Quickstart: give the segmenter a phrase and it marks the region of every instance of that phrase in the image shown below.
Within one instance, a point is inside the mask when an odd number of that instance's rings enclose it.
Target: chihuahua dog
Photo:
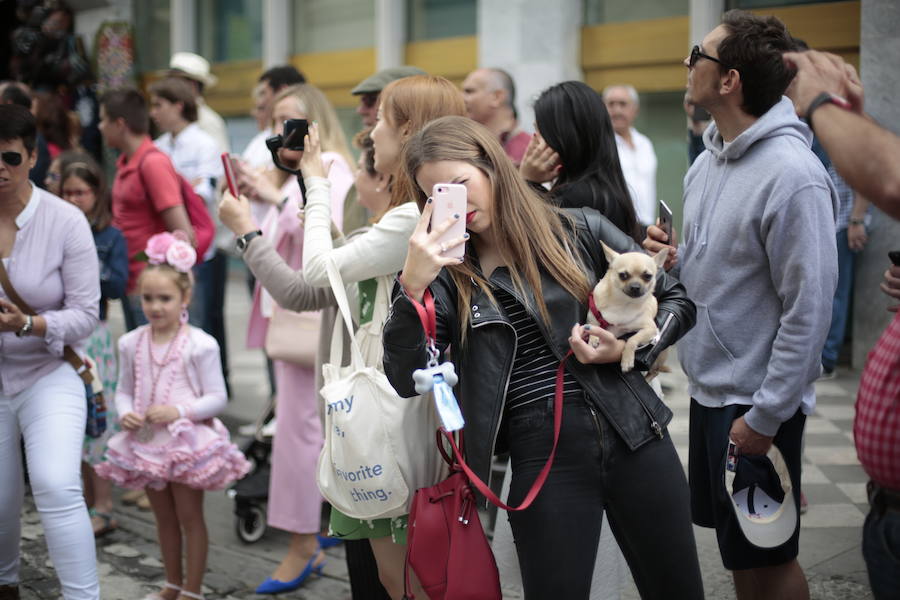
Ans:
[[[636,348],[653,340],[659,333],[654,319],[657,312],[657,302],[654,293],[657,274],[666,260],[668,249],[664,249],[653,257],[640,252],[617,253],[601,242],[609,266],[606,273],[593,289],[587,321],[591,325],[605,328],[618,338],[628,333],[635,332],[626,342],[621,361],[621,371],[627,372],[633,369]],[[649,379],[661,370],[656,366],[664,363],[662,354],[649,373]],[[599,338],[591,336],[589,342],[595,347],[599,342]]]

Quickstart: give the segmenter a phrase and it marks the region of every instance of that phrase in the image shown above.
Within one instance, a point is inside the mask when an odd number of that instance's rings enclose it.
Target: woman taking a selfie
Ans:
[[[439,77],[415,76],[392,82],[381,93],[379,120],[368,141],[362,141],[361,169],[356,179],[359,198],[373,216],[373,225],[363,232],[355,232],[346,240],[332,236],[333,204],[329,202],[330,185],[320,153],[324,143],[320,143],[321,128],[312,124],[300,165],[307,191],[304,226],[303,269],[298,270],[278,259],[265,237],[247,244],[244,259],[259,281],[283,307],[295,310],[308,310],[335,304],[326,271],[326,262],[333,259],[346,286],[357,287],[360,325],[379,333],[382,324],[371,322],[379,286],[389,286],[405,260],[409,238],[418,221],[419,211],[411,197],[389,187],[389,181],[399,168],[401,151],[407,139],[430,121],[441,116],[466,114],[462,94],[448,80]],[[402,599],[406,533],[406,517],[365,521],[351,518],[332,509],[330,527],[331,534],[349,542],[347,552],[351,581],[356,592],[353,546],[361,541],[370,542],[377,561],[380,581],[394,600]],[[220,208],[221,220],[240,237],[255,230],[246,200],[226,197]],[[323,318],[318,356],[328,357],[333,317]],[[372,365],[381,364],[379,357],[366,361]]]
[[[565,361],[563,420],[555,460],[544,487],[528,510],[509,513],[527,600],[587,599],[603,513],[605,509],[643,598],[703,598],[703,593],[690,516],[687,481],[665,426],[672,416],[644,380],[641,371],[694,324],[695,309],[678,282],[660,273],[654,291],[659,303],[658,323],[668,320],[657,343],[637,352],[637,369],[623,374],[619,364],[624,343],[596,326],[588,331],[601,340],[595,348],[586,342],[585,318],[589,291],[608,269],[599,241],[620,253],[640,249],[606,218],[591,209],[561,210],[546,203],[523,181],[493,135],[471,120],[448,117],[434,121],[408,142],[400,181],[416,186],[423,213],[412,239],[384,332],[384,366],[391,383],[402,397],[415,396],[411,373],[427,363],[426,341],[414,302],[421,302],[427,288],[434,297],[437,323],[437,345],[442,354],[450,347],[459,378],[457,391],[465,421],[466,460],[478,476],[488,481],[492,455],[509,450],[513,476],[508,502],[519,505],[549,456],[553,438],[554,383],[558,365],[571,348],[575,355]],[[435,183],[463,183],[469,192],[465,217],[469,237],[441,244],[437,241],[455,218],[427,230],[433,205],[425,199]],[[464,259],[442,257],[442,251],[466,243]]]

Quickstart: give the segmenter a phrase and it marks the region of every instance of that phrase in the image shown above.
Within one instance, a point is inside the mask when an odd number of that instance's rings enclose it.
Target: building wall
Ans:
[[[244,117],[250,109],[250,91],[263,66],[259,42],[265,26],[262,3],[272,3],[292,25],[283,49],[284,61],[290,61],[329,96],[349,134],[360,127],[351,88],[376,70],[377,10],[402,11],[402,15],[386,15],[405,24],[404,61],[458,83],[477,66],[501,66],[514,74],[520,92],[518,105],[524,128],[532,128],[530,104],[539,91],[561,79],[581,78],[597,90],[614,83],[630,83],[640,91],[642,108],[636,126],[653,140],[659,160],[657,194],[673,208],[680,223],[683,176],[687,169],[685,120],[681,101],[687,73],[681,62],[691,46],[691,11],[738,7],[776,15],[811,46],[836,52],[859,67],[860,56],[860,1],[763,0],[724,0],[704,3],[681,0],[561,0],[551,3],[541,0],[200,0],[134,0],[140,66],[147,71],[165,66],[169,36],[167,20],[172,2],[193,4],[197,13],[196,49],[212,59],[220,84],[207,92],[210,105],[227,117]],[[711,14],[705,22],[717,22],[718,14]],[[574,52],[564,51],[565,44],[574,44]]]

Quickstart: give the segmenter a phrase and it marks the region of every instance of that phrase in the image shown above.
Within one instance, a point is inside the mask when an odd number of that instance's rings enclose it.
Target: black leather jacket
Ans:
[[[517,335],[502,308],[493,304],[482,289],[473,290],[470,324],[465,346],[461,346],[457,307],[458,297],[456,287],[445,269],[429,287],[435,299],[438,345],[442,353],[448,349],[460,380],[455,389],[465,420],[465,454],[470,467],[485,481],[489,481],[491,456],[504,450],[503,439],[498,443],[507,387],[517,345]],[[567,361],[567,369],[578,380],[595,409],[601,411],[631,450],[659,437],[673,415],[644,380],[641,370],[647,370],[659,353],[687,332],[695,322],[695,307],[678,281],[660,272],[655,292],[659,305],[656,320],[661,332],[657,342],[637,351],[635,370],[623,375],[618,363],[602,365],[582,364],[572,357]],[[424,332],[415,308],[398,283],[394,288],[391,311],[384,327],[384,366],[386,375],[397,392],[404,397],[416,396],[412,375],[414,370],[425,366],[427,358]],[[590,282],[596,282],[605,274],[608,265],[600,245],[600,240],[618,252],[640,250],[635,243],[598,212],[590,209],[567,209],[575,224],[574,237]],[[553,352],[562,360],[569,348],[568,338],[573,324],[586,322],[587,299],[577,300],[553,279],[543,273],[542,281],[543,295],[551,320],[549,327],[542,321],[536,309],[528,308]],[[501,267],[492,272],[490,283],[512,294],[526,307],[536,307],[530,288],[527,300],[522,298],[513,285],[508,269]]]

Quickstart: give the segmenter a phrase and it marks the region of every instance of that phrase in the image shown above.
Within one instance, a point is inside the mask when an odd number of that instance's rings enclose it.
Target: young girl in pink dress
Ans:
[[[187,324],[186,311],[192,293],[190,272],[197,255],[186,241],[167,232],[152,236],[145,251],[150,263],[138,281],[143,310],[149,323],[122,336],[118,342],[120,369],[115,401],[123,431],[109,439],[105,462],[94,467],[100,475],[125,488],[146,488],[157,523],[157,530],[167,581],[161,591],[147,596],[146,600],[202,599],[201,588],[209,540],[202,510],[204,490],[218,490],[245,475],[250,465],[230,439],[227,429],[215,417],[227,403],[217,341],[201,330]],[[186,574],[182,570],[182,545],[186,551]]]

